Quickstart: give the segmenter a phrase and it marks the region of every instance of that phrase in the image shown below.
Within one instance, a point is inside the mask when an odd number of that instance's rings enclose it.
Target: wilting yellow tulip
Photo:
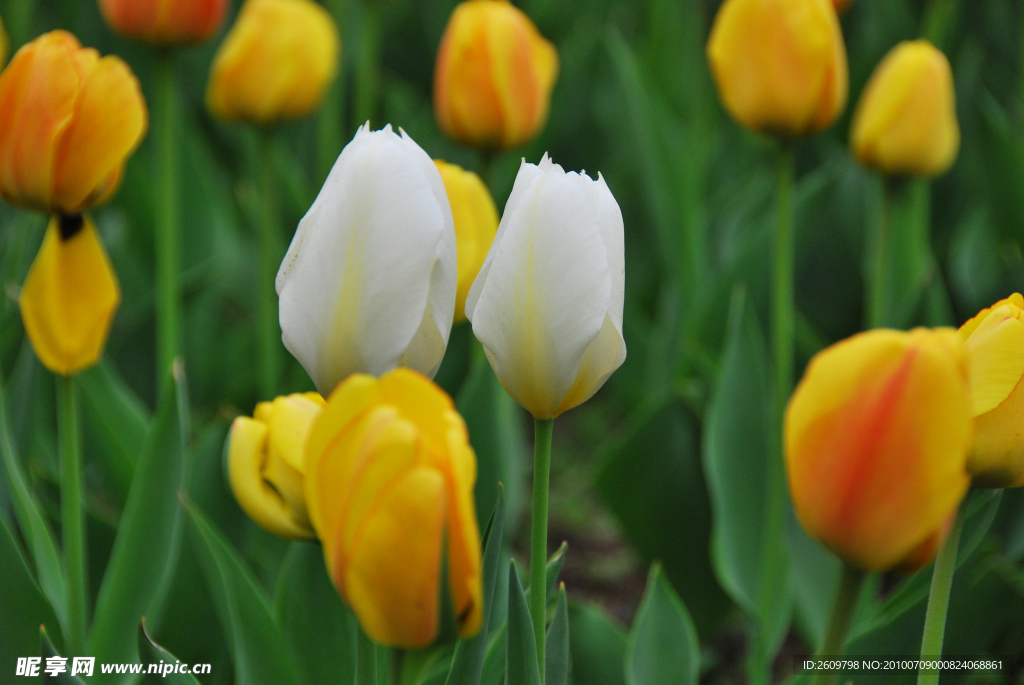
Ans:
[[[232,490],[241,508],[260,526],[279,536],[298,539],[315,537],[307,512],[303,482],[305,445],[314,422],[320,415],[325,404],[319,393],[311,392],[278,397],[271,402],[262,402],[257,405],[252,418],[239,416],[233,422],[229,439],[228,468]]]
[[[116,32],[150,44],[165,46],[194,43],[206,40],[219,28],[227,8],[227,0],[99,0],[99,5],[106,22]]]
[[[726,0],[720,8],[713,24],[707,46],[707,54],[722,104],[736,120],[752,130],[788,136],[806,135],[827,128],[843,110],[848,94],[847,57],[838,18],[830,0]]]
[[[123,61],[113,56],[101,57],[94,49],[82,48],[75,37],[64,31],[51,31],[21,48],[0,76],[0,195],[13,204],[46,211],[75,214],[110,197],[119,184],[125,160],[142,138],[147,126],[147,112],[137,79]]]
[[[870,571],[925,564],[944,537],[950,520],[971,483],[966,467],[973,432],[966,362],[956,331],[917,329],[908,333],[881,329],[863,333],[831,346],[814,357],[790,401],[785,418],[785,447],[790,490],[797,514],[804,528],[848,563]]]
[[[1024,297],[1016,293],[981,312],[961,327],[970,375],[974,414],[976,418],[976,436],[968,462],[968,470],[974,478],[974,484],[981,487],[1024,487],[1024,382],[1024,301]]]
[[[489,191],[477,174],[440,160],[434,160],[443,181],[453,215],[457,250],[457,289],[454,322],[466,321],[465,304],[468,293],[485,259],[496,234],[499,221],[497,210]]]
[[[334,390],[322,415],[314,425],[307,444],[305,467],[305,493],[311,521],[323,545],[328,573],[370,637],[379,644],[408,648],[425,647],[436,638],[441,610],[439,593],[443,551],[447,551],[448,583],[460,636],[469,637],[479,630],[482,616],[481,553],[473,501],[476,464],[464,423],[449,397],[426,377],[402,367],[376,378],[360,374],[352,375]]]
[[[533,139],[547,121],[551,93],[558,75],[559,62],[556,48],[540,34],[535,26],[525,14],[505,0],[467,0],[456,7],[442,37],[435,66],[434,83],[434,108],[437,121],[447,135],[465,144],[486,148],[511,148]]]
[[[20,292],[19,302],[26,333],[39,359],[45,367],[58,374],[71,375],[98,362],[102,354],[111,323],[120,301],[120,290],[113,268],[90,220],[79,215],[52,218],[41,246]]]
[[[305,116],[318,107],[337,71],[340,52],[340,37],[334,20],[322,6],[310,0],[247,0],[214,59],[206,94],[207,105],[213,114],[224,120],[268,124],[281,120]]]
[[[901,43],[892,49],[878,66],[865,87],[854,115],[851,136],[851,147],[858,161],[883,173],[936,176],[946,172],[956,159],[959,150],[960,136],[956,112],[954,83],[950,65],[944,54],[927,41],[922,39]]]

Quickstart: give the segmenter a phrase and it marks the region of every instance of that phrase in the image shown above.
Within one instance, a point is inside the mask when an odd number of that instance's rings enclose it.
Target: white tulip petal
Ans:
[[[455,241],[451,214],[439,174],[424,152],[410,139],[392,133],[390,126],[374,133],[363,127],[341,154],[316,200],[299,227],[277,277],[283,341],[311,376],[324,395],[348,375],[357,372],[381,374],[404,362],[426,374],[435,372],[445,349],[453,315],[456,284]],[[440,187],[444,201],[440,203],[436,188]]]
[[[489,268],[473,286],[479,288],[472,318],[474,332],[485,348],[496,372],[510,394],[537,417],[553,417],[574,386],[584,355],[603,327],[611,305],[613,289],[609,263],[591,179],[564,171],[545,157],[535,171],[524,165],[528,175],[513,203],[511,197],[502,220],[500,241],[496,238],[489,255]],[[606,347],[602,344],[598,356],[606,356]]]

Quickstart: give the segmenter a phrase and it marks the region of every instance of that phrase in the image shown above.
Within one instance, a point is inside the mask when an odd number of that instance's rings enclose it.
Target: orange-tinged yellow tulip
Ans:
[[[352,375],[334,390],[322,415],[314,425],[306,446],[305,491],[311,522],[323,544],[328,573],[370,637],[379,644],[408,648],[425,647],[436,638],[441,610],[439,593],[443,551],[447,550],[448,582],[460,636],[469,637],[480,629],[482,610],[480,542],[472,498],[477,465],[463,422],[449,397],[426,377],[402,367],[376,378],[360,374]]]
[[[854,114],[851,136],[851,147],[858,161],[883,173],[935,176],[945,173],[956,159],[959,149],[960,135],[956,112],[954,81],[950,65],[944,54],[927,41],[922,39],[901,43],[892,49],[878,66],[866,85]]]
[[[486,148],[512,148],[534,139],[548,118],[551,93],[558,75],[559,61],[556,48],[544,38],[525,14],[505,0],[467,0],[456,7],[442,37],[435,66],[434,83],[434,108],[437,121],[447,135],[465,144]]]
[[[489,191],[477,174],[463,169],[457,165],[435,160],[443,182],[453,215],[457,252],[457,289],[454,322],[466,321],[465,304],[468,293],[486,257],[497,231],[499,219],[496,207]]]
[[[967,468],[974,478],[974,484],[981,487],[1024,487],[1024,382],[1024,311],[1024,297],[1017,293],[980,312],[960,328],[968,361],[976,428],[976,435]]]
[[[246,0],[235,22],[215,56],[206,93],[207,104],[212,113],[223,120],[267,124],[281,120],[303,117],[317,108],[337,72],[341,47],[338,29],[331,15],[320,5],[310,0]]]
[[[107,24],[116,32],[147,43],[163,46],[179,45],[199,42],[207,39],[219,28],[227,8],[227,0],[99,0],[100,8]]]
[[[814,357],[790,401],[785,418],[785,447],[790,490],[797,514],[804,528],[848,563],[870,571],[922,565],[932,556],[948,529],[948,523],[970,485],[966,464],[973,434],[966,361],[957,333],[950,329],[903,332],[881,329],[863,333],[831,346]]]
[[[70,375],[96,364],[100,359],[114,315],[120,302],[120,288],[105,250],[90,220],[79,215],[55,217],[51,220],[39,251],[29,271],[20,293],[19,302],[26,333],[39,359],[45,367],[58,374]]]
[[[94,49],[82,48],[75,37],[64,31],[51,31],[21,48],[0,76],[0,195],[13,204],[46,211],[75,214],[110,197],[120,182],[125,160],[140,142],[147,127],[147,112],[137,79],[123,61],[113,56],[101,57]]]
[[[271,402],[262,402],[257,405],[252,418],[240,415],[233,422],[229,439],[228,466],[230,484],[240,507],[260,526],[279,536],[296,539],[315,538],[306,507],[303,482],[305,446],[314,421],[320,416],[325,403],[319,393],[311,392],[278,397]]]
[[[848,88],[847,57],[838,18],[830,0],[725,0],[715,18],[707,46],[707,54],[722,104],[736,120],[751,130],[787,136],[807,135],[827,128],[841,112],[847,100]]]

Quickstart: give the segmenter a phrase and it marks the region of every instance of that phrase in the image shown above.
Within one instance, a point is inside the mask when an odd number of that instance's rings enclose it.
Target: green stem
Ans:
[[[889,237],[888,233],[893,199],[888,180],[883,178],[880,202],[877,209],[868,255],[868,276],[866,280],[867,328],[871,329],[884,326],[888,320],[885,313],[887,289],[886,276],[888,269],[888,249]]]
[[[774,353],[776,410],[781,415],[789,396],[793,375],[794,353],[794,241],[792,209],[792,191],[794,171],[794,161],[792,149],[787,145],[781,152],[777,193],[777,218],[774,249],[774,263],[772,301],[772,334]]]
[[[318,182],[313,190],[317,191],[326,179],[342,148],[343,133],[348,131],[345,121],[345,62],[339,58],[339,68],[335,81],[328,91],[323,104],[318,114],[317,129],[318,144],[317,151]],[[344,26],[343,8],[341,0],[325,0],[324,5],[330,11],[338,26]]]
[[[547,533],[551,442],[554,419],[535,419],[535,433],[532,520],[531,527],[530,584],[530,610],[534,629],[541,683],[545,681],[546,570],[547,556]]]
[[[367,0],[362,4],[360,41],[357,62],[355,105],[356,123],[361,126],[368,121],[372,123],[376,110],[379,95],[380,77],[380,19],[378,2]]]
[[[357,642],[356,685],[377,685],[377,645],[363,632],[361,625],[357,631]]]
[[[56,386],[61,493],[62,537],[64,552],[64,565],[67,600],[68,630],[66,652],[81,654],[85,646],[86,630],[86,555],[81,472],[81,459],[79,445],[77,405],[75,395],[74,376],[58,376]]]
[[[405,650],[398,648],[393,648],[389,651],[391,652],[390,667],[388,675],[388,681],[389,685],[401,685],[403,680],[405,656]]]
[[[261,399],[272,400],[276,393],[280,366],[280,335],[278,319],[278,304],[275,286],[276,275],[281,258],[279,243],[275,180],[274,176],[270,133],[263,130],[261,138],[260,179],[259,192],[261,203],[259,230],[258,335],[259,385]]]
[[[153,121],[157,147],[155,188],[156,206],[155,241],[156,283],[157,375],[158,383],[164,383],[172,362],[180,353],[181,297],[179,287],[180,259],[180,245],[178,207],[178,152],[175,131],[177,100],[174,67],[170,53],[164,52],[157,57]]]
[[[856,607],[865,572],[847,565],[844,565],[823,640],[816,656],[831,658],[838,657],[843,654],[846,639]],[[835,680],[836,673],[825,671],[817,671],[810,685],[831,685]]]
[[[952,529],[937,557],[935,562],[924,626],[921,650],[921,658],[931,660],[940,658],[943,651],[944,634],[953,579],[957,561],[959,544],[964,524],[967,500],[961,506]],[[918,678],[918,685],[938,685],[940,672],[921,669]]]

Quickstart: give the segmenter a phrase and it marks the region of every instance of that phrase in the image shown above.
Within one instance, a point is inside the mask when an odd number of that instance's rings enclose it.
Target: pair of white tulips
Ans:
[[[457,284],[455,227],[444,185],[433,160],[404,132],[397,136],[390,127],[374,132],[362,127],[340,155],[314,204],[300,223],[276,280],[284,345],[299,360],[324,396],[351,373],[381,374],[397,366],[407,366],[432,378],[442,361],[453,321]],[[623,221],[618,205],[600,174],[596,181],[583,174],[567,173],[545,155],[539,165],[522,163],[492,246],[469,292],[464,309],[494,371],[512,397],[538,418],[551,418],[591,398],[627,355],[622,332],[624,285]]]

